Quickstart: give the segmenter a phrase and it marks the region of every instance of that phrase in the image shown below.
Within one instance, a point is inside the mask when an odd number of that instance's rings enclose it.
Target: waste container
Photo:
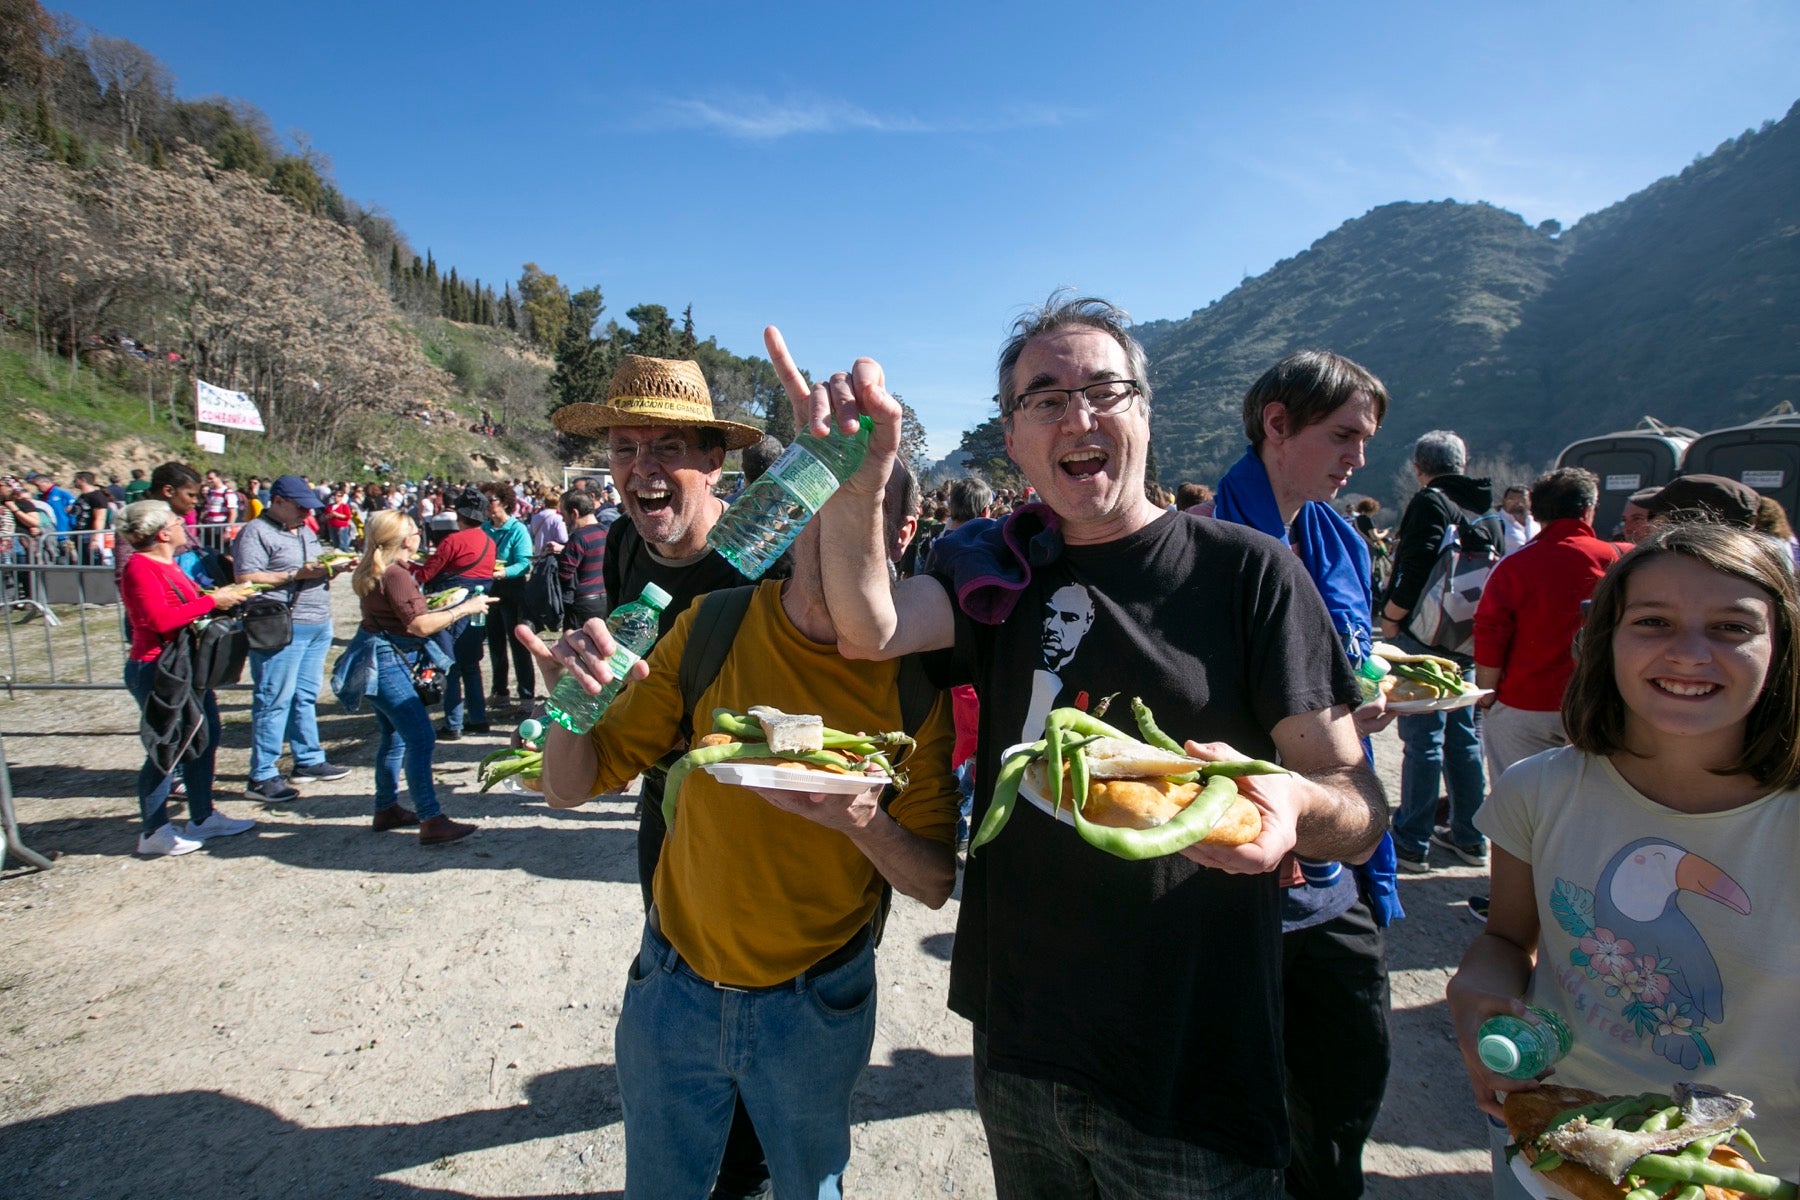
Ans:
[[[1600,489],[1594,524],[1596,532],[1603,538],[1612,537],[1621,520],[1623,507],[1631,494],[1643,488],[1663,485],[1684,472],[1684,457],[1699,435],[1689,428],[1669,426],[1646,415],[1635,428],[1577,441],[1566,447],[1558,457],[1557,467],[1583,467],[1599,477]],[[1689,465],[1685,469],[1690,474],[1696,469]]]
[[[1683,464],[1683,474],[1713,474],[1737,480],[1782,503],[1791,526],[1800,510],[1800,415],[1784,404],[1779,410],[1750,423],[1708,432],[1689,445]]]

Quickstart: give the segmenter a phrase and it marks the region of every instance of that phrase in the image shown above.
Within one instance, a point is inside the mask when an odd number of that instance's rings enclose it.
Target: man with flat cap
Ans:
[[[664,635],[693,600],[706,592],[752,583],[706,544],[707,535],[727,507],[713,492],[721,477],[725,453],[758,443],[764,435],[755,427],[716,418],[706,379],[696,362],[626,355],[613,375],[605,402],[569,404],[551,414],[553,423],[563,433],[603,440],[620,516],[609,529],[603,568],[607,608],[637,599],[646,584],[654,583],[672,596],[660,619]],[[740,1099],[714,1197],[765,1195],[767,1173],[755,1135]],[[652,902],[652,881],[666,834],[661,802],[666,767],[659,765],[644,774],[637,852],[640,888],[647,914]],[[686,747],[672,747],[668,762]]]
[[[1688,520],[1709,520],[1747,529],[1753,528],[1758,508],[1758,493],[1747,485],[1727,477],[1708,474],[1695,474],[1679,477],[1642,502],[1654,524],[1673,524]]]

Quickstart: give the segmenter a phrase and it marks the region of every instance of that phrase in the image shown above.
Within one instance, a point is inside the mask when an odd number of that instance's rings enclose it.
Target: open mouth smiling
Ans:
[[[631,493],[641,511],[647,515],[654,515],[665,511],[672,505],[672,494],[668,488],[650,490],[635,491]]]
[[[1684,698],[1698,698],[1708,696],[1720,690],[1722,685],[1703,681],[1662,678],[1655,678],[1650,681],[1659,691],[1672,696]]]
[[[1062,457],[1059,461],[1059,466],[1065,474],[1079,478],[1091,477],[1101,472],[1107,464],[1109,456],[1105,451],[1097,447],[1081,447]]]

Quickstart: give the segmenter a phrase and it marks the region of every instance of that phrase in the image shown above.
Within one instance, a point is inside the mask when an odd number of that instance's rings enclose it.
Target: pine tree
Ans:
[[[388,268],[390,293],[396,297],[400,294],[402,275],[402,269],[398,245],[394,242],[391,246],[389,266]]]
[[[504,286],[501,308],[504,327],[510,331],[517,332],[518,327],[517,314],[510,288],[510,282],[507,282]]]
[[[427,283],[435,287],[439,278],[436,264],[429,247],[426,258],[426,268],[425,279]]]
[[[686,359],[693,357],[698,344],[693,317],[691,301],[684,310],[683,317],[683,326],[678,345],[678,357]]]
[[[32,136],[47,148],[56,149],[59,141],[58,134],[51,117],[46,97],[40,92],[36,98],[36,104],[32,126]]]

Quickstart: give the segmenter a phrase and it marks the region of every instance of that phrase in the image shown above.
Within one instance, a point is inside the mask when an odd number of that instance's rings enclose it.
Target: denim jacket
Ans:
[[[376,662],[378,649],[385,642],[399,655],[409,668],[420,653],[427,655],[433,665],[447,670],[453,663],[433,639],[381,633],[359,628],[354,638],[338,659],[331,676],[331,688],[348,714],[357,712],[363,698],[376,687]]]

